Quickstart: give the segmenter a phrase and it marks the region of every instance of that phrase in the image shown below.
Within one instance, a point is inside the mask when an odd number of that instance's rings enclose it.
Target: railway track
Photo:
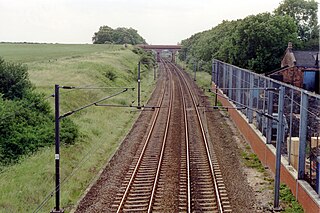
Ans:
[[[209,149],[207,138],[203,125],[200,113],[197,107],[197,101],[192,86],[184,73],[172,63],[162,61],[167,78],[163,87],[158,103],[159,108],[156,109],[145,140],[138,152],[125,177],[111,207],[111,212],[231,212],[231,208],[223,182],[221,172],[213,151]]]
[[[187,212],[231,212],[232,210],[230,205],[218,162],[215,155],[214,151],[209,149],[209,146],[203,123],[197,106],[198,102],[188,79],[184,72],[178,67],[171,63],[171,65],[179,77],[180,81],[179,82],[181,88],[184,105],[184,111],[186,126],[186,142],[187,168],[185,172],[188,180],[187,186],[188,192]],[[199,128],[194,128],[196,126]]]

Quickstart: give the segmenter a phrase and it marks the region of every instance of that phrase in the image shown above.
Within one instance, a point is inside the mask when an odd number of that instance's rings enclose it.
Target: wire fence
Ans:
[[[237,67],[214,59],[212,65],[212,80],[219,89],[228,97],[229,101],[233,102],[239,111],[244,114],[248,122],[253,124],[265,139],[265,143],[276,145],[279,96],[279,88],[283,87],[285,91],[283,110],[284,115],[283,120],[283,130],[284,138],[281,151],[281,155],[289,160],[288,161],[298,173],[298,179],[304,179],[320,194],[319,168],[320,166],[320,151],[319,147],[320,143],[320,95],[315,94],[304,90],[278,81],[242,68]]]

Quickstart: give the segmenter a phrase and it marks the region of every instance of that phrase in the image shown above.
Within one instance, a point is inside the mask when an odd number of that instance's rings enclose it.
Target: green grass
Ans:
[[[263,173],[265,172],[265,169],[261,162],[256,154],[252,153],[253,152],[242,151],[241,153],[242,157],[244,160],[244,164],[248,167],[258,169],[256,170],[260,172]]]
[[[9,61],[22,62],[28,64],[30,79],[38,91],[48,95],[53,93],[54,84],[74,86],[132,87],[136,87],[136,79],[138,56],[121,46],[107,45],[76,45],[0,44],[0,55]],[[139,113],[132,113],[130,108],[125,108],[91,107],[69,117],[79,126],[81,136],[75,145],[61,146],[61,180],[68,180],[61,185],[61,205],[68,213],[74,205],[100,169],[104,166],[115,151],[137,117]],[[45,148],[30,156],[26,156],[17,164],[6,168],[0,175],[0,212],[33,212],[43,200],[54,188],[54,146]],[[120,91],[122,89],[80,90],[61,90],[61,114]],[[153,72],[143,68],[141,86],[142,94],[141,98],[143,103],[147,100],[154,86]],[[136,91],[129,91],[103,103],[129,104],[136,99]],[[46,204],[40,212],[49,212],[54,206],[54,198],[50,198]],[[53,108],[54,99],[48,99]]]
[[[211,91],[211,84],[212,84],[211,80],[211,76],[207,71],[203,70],[201,71],[197,71],[196,74],[196,83],[199,87],[203,89],[206,96],[208,96],[209,100],[212,105],[214,105],[215,99],[215,95],[213,92],[209,92]],[[186,67],[185,63],[178,60],[177,64],[178,63],[193,79],[194,75],[194,71],[187,68]],[[222,106],[221,102],[219,100],[217,103],[218,106]]]
[[[286,207],[285,208],[284,212],[289,213],[303,213],[304,211],[302,207],[296,200],[291,191],[285,184],[281,184],[280,187],[280,199]]]
[[[118,45],[104,45],[82,44],[28,44],[20,43],[16,44],[10,43],[0,43],[0,56],[6,60],[24,63],[28,62],[41,61],[52,62],[62,57],[77,58],[91,53],[122,49],[122,46]]]

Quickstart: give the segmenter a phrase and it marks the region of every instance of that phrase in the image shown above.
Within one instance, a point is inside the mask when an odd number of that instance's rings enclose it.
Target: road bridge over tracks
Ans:
[[[160,53],[165,50],[167,50],[171,52],[172,54],[172,60],[174,63],[175,59],[175,55],[178,51],[182,49],[183,46],[181,45],[136,45],[139,47],[146,50],[152,50],[156,52],[157,54],[157,61],[160,62]]]

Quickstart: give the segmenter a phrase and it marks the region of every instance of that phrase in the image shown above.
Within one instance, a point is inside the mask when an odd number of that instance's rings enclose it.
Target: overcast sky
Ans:
[[[175,44],[195,33],[212,28],[218,24],[223,20],[232,20],[246,17],[246,16],[263,12],[272,12],[279,4],[282,0],[0,0],[0,41],[6,41],[13,42],[18,41],[39,42],[62,43],[90,43],[94,32],[98,31],[99,27],[103,25],[107,25],[113,28],[122,27],[131,27],[137,30],[140,35],[145,38],[148,43],[153,44]]]

